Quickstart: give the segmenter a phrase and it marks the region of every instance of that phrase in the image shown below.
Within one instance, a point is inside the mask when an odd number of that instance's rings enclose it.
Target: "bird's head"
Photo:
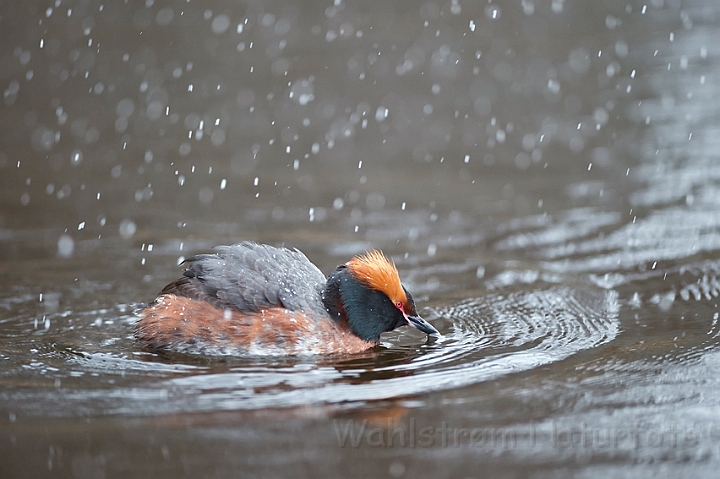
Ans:
[[[328,278],[323,297],[323,301],[328,312],[338,320],[346,320],[351,331],[357,336],[367,341],[377,342],[383,332],[390,331],[400,326],[409,325],[427,334],[440,334],[433,326],[418,315],[413,298],[401,283],[395,264],[380,251],[373,251],[358,256],[338,267]]]

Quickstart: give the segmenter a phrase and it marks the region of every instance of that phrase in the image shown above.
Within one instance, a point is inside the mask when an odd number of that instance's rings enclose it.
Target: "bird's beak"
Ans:
[[[434,335],[441,336],[440,332],[428,322],[419,316],[404,316],[409,325],[429,335]]]

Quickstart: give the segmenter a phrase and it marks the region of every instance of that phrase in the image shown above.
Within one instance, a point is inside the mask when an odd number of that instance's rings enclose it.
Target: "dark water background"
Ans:
[[[714,477],[720,464],[720,310],[720,164],[719,159],[720,5],[712,0],[360,2],[36,1],[0,2],[0,442],[0,477],[484,477],[493,473],[508,477]],[[188,255],[246,239],[301,248],[325,273],[365,248],[380,248],[393,257],[423,313],[445,336],[435,341],[407,328],[385,335],[379,349],[352,357],[216,359],[151,355],[132,340],[133,303],[148,301],[182,270],[175,265]]]

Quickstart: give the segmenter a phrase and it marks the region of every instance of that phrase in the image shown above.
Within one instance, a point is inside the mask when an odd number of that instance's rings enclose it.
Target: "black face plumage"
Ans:
[[[352,276],[345,265],[341,265],[328,278],[325,290],[323,294],[323,302],[330,315],[339,319],[344,315],[347,319],[350,328],[353,333],[362,339],[375,342],[379,340],[380,336],[383,332],[390,331],[407,323],[402,313],[384,293],[367,288]],[[412,304],[410,295],[408,293],[408,302]]]

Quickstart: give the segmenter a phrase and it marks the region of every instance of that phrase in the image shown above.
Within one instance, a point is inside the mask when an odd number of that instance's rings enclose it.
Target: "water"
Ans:
[[[476,477],[480,472],[514,477],[679,476],[715,477],[720,449],[718,362],[720,271],[719,167],[716,111],[718,8],[713,2],[524,2],[395,4],[338,2],[303,6],[282,2],[205,5],[183,2],[106,5],[60,2],[0,6],[0,90],[0,266],[0,472],[3,477],[276,476]],[[147,353],[133,341],[134,309],[181,273],[180,260],[210,247],[249,239],[300,248],[325,272],[370,247],[392,255],[420,310],[444,335],[433,339],[406,327],[383,336],[380,347],[357,356],[213,358]]]

